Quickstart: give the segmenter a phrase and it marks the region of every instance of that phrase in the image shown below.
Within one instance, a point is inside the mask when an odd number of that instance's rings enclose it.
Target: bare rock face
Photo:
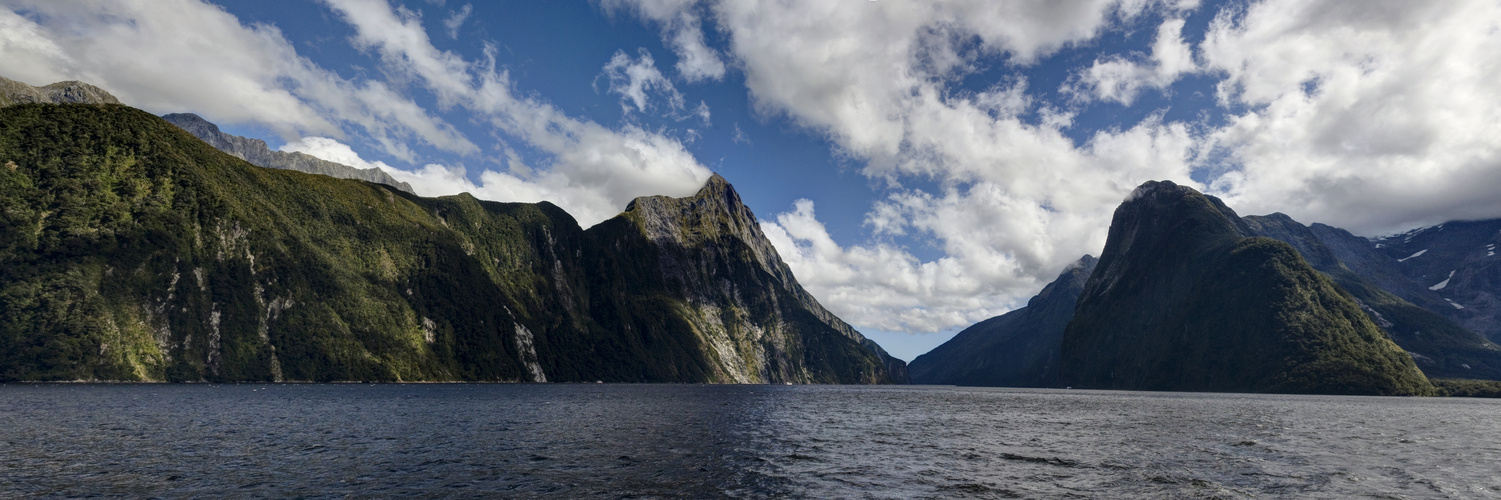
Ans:
[[[696,314],[690,315],[708,344],[718,346],[720,364],[733,379],[749,382],[817,382],[814,373],[829,371],[808,365],[829,362],[839,366],[836,370],[861,366],[866,354],[879,364],[856,378],[868,382],[907,382],[906,363],[893,357],[822,306],[797,281],[762,231],[756,218],[727,181],[715,173],[694,196],[679,199],[660,196],[638,198],[631,203],[624,214],[657,249],[657,263],[669,292],[683,299]],[[833,360],[798,355],[812,345],[829,343],[859,345],[866,353],[847,353],[851,359]]]
[[[75,81],[59,82],[40,87],[36,87],[0,76],[0,106],[28,103],[47,103],[56,104],[71,103],[94,104],[121,104],[116,98],[102,89],[86,83]]]
[[[185,130],[218,149],[258,166],[291,170],[340,178],[359,180],[388,185],[409,193],[413,192],[409,184],[398,181],[377,168],[360,169],[324,160],[299,152],[272,151],[263,140],[232,135],[223,132],[214,124],[192,113],[163,114],[163,119]]]

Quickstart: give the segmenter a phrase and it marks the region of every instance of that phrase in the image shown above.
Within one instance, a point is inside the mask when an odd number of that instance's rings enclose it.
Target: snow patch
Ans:
[[[1399,259],[1398,258],[1397,262],[1403,262],[1410,259],[1418,257],[1426,253],[1429,249],[1423,249],[1405,258]]]
[[[1430,290],[1437,291],[1446,288],[1455,272],[1455,270],[1451,270],[1447,278],[1441,282],[1429,287]]]
[[[1449,304],[1457,309],[1464,309],[1464,306],[1454,302],[1450,299],[1445,299]]]

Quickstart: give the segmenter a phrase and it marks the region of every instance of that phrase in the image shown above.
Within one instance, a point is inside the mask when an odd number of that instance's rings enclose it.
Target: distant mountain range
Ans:
[[[1496,248],[1501,245],[1501,219],[1479,221],[1455,221],[1431,227],[1420,228],[1401,235],[1376,240],[1373,249],[1388,258],[1383,262],[1394,267],[1393,276],[1393,293],[1436,312],[1495,342],[1501,343],[1501,261]]]
[[[300,152],[272,151],[264,141],[224,133],[214,124],[193,113],[175,113],[162,116],[169,122],[185,130],[216,148],[257,166],[291,170],[340,178],[360,180],[388,185],[409,193],[414,192],[409,184],[398,181],[378,168],[361,169],[320,159]],[[120,104],[114,96],[93,85],[76,81],[59,82],[39,87],[0,77],[0,107],[26,103],[41,103]]]
[[[1305,226],[1282,214],[1241,218],[1216,199],[1170,183],[1146,183],[1118,209],[1102,264],[1072,296],[1058,292],[1079,281],[1075,265],[1023,308],[977,324],[910,364],[914,383],[1038,387],[1067,386],[1175,390],[1381,394],[1424,394],[1432,390],[1421,377],[1501,380],[1501,349],[1492,340],[1497,322],[1494,298],[1501,284],[1494,248],[1501,240],[1501,221],[1455,222],[1371,241],[1323,224]],[[1038,315],[1039,304],[1060,312]]]
[[[0,112],[0,270],[0,380],[167,380],[171,381],[400,380],[818,383],[885,383],[906,381],[905,366],[818,304],[794,279],[732,187],[716,175],[692,198],[638,198],[620,215],[584,231],[566,212],[548,203],[493,203],[462,195],[426,199],[383,185],[253,166],[148,113],[116,104],[16,104]]]
[[[360,169],[324,160],[299,152],[271,151],[264,141],[224,133],[218,127],[195,114],[187,113],[175,113],[161,116],[166,120],[218,149],[257,166],[293,170],[339,178],[360,180],[392,186],[409,193],[414,192],[408,183],[397,181],[385,172],[375,167]]]

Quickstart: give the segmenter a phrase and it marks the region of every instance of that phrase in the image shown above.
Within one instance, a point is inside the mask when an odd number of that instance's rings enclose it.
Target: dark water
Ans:
[[[345,497],[837,497],[1340,498],[1501,498],[1501,400],[1323,397],[891,387],[627,385],[0,385],[0,497]]]

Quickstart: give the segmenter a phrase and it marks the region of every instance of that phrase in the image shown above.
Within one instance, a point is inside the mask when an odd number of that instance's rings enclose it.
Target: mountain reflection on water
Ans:
[[[688,496],[693,497],[1204,497],[1287,496],[1501,497],[1501,400],[1156,393],[881,386],[519,385],[58,385],[0,384],[0,496],[333,497],[345,496],[558,497]]]

